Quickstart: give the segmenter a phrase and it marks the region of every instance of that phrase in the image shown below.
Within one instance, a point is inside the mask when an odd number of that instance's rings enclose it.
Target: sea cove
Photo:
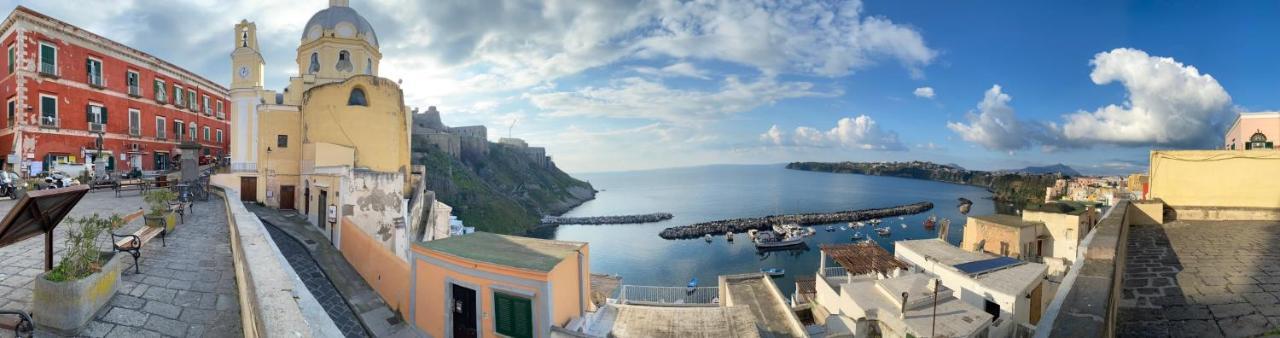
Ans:
[[[794,288],[794,276],[813,274],[817,269],[819,244],[850,243],[850,237],[858,230],[892,252],[894,240],[934,237],[937,232],[924,230],[922,222],[931,215],[953,220],[948,242],[959,244],[965,218],[955,207],[961,197],[975,201],[970,214],[988,214],[994,212],[988,191],[978,187],[912,179],[788,170],[783,164],[770,165],[725,165],[640,171],[579,174],[574,176],[588,181],[600,191],[595,198],[563,215],[577,217],[668,212],[675,216],[663,222],[629,225],[564,225],[535,232],[536,237],[591,243],[591,272],[621,275],[626,285],[682,286],[692,277],[711,282],[719,275],[752,272],[768,267],[786,268],[786,275],[776,279],[778,286],[788,295]],[[935,208],[922,214],[884,219],[883,225],[892,226],[892,236],[879,237],[869,229],[825,232],[826,225],[815,226],[816,235],[806,240],[807,248],[791,251],[758,252],[745,235],[738,235],[735,242],[729,242],[722,236],[716,236],[710,244],[701,239],[668,240],[658,237],[663,228],[722,219],[763,216],[772,214],[822,212],[885,207],[921,202],[933,202]]]

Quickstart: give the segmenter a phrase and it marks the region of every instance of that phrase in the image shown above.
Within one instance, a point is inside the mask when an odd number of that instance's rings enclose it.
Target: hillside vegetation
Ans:
[[[545,168],[532,162],[525,155],[503,146],[491,144],[488,156],[461,161],[438,151],[416,151],[413,155],[413,164],[424,164],[427,169],[428,189],[434,191],[439,200],[453,207],[453,214],[462,219],[467,226],[475,226],[477,230],[506,234],[522,233],[538,225],[542,215],[558,215],[594,197],[595,191],[590,184],[573,178],[557,168]]]

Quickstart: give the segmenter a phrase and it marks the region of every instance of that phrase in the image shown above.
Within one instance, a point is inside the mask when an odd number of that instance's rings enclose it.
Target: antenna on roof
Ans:
[[[514,118],[509,127],[508,134],[508,138],[511,138],[512,134],[512,129],[513,129],[515,124],[518,122],[518,118],[515,119]]]

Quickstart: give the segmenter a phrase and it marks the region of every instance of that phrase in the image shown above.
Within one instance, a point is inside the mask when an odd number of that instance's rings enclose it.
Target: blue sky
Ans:
[[[792,2],[702,1],[456,1],[352,0],[350,4],[372,22],[382,44],[381,76],[403,80],[407,106],[438,106],[448,125],[486,124],[492,139],[510,134],[544,146],[562,168],[571,172],[612,171],[724,163],[776,163],[792,161],[928,160],[987,170],[1064,162],[1086,173],[1121,173],[1143,169],[1150,148],[1212,148],[1235,113],[1275,109],[1280,68],[1275,67],[1276,2],[1178,2],[870,1]],[[295,72],[294,55],[306,19],[327,5],[327,1],[179,1],[135,0],[115,2],[18,1],[29,7],[154,54],[225,84],[230,76],[231,27],[242,18],[257,22],[268,66],[268,87],[280,89]]]

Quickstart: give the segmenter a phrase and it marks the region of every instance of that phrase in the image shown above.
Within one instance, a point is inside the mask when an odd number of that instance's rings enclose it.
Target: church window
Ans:
[[[320,67],[318,57],[318,53],[314,52],[310,55],[309,73],[314,73],[318,72]]]
[[[338,53],[338,60],[335,68],[339,71],[349,72],[353,70],[353,67],[350,59],[350,55],[348,51],[343,50]]]
[[[366,62],[366,66],[365,73],[368,75],[372,75],[372,62],[371,58],[368,58]]]
[[[368,106],[365,93],[361,88],[354,88],[351,92],[349,97],[348,104],[350,106]]]
[[[248,47],[248,29],[243,27],[242,32],[241,40],[242,42],[242,47]]]

